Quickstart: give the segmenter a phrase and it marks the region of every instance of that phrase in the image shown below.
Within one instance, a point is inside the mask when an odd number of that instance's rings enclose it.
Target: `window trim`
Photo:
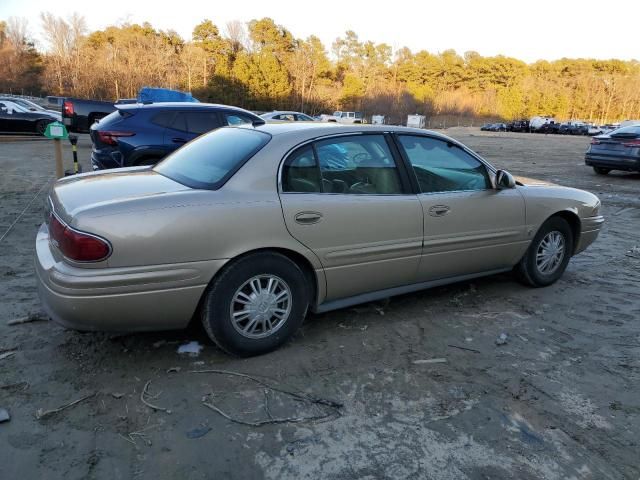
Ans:
[[[493,166],[484,159],[464,145],[452,139],[435,135],[423,134],[411,132],[392,132],[391,136],[393,137],[394,143],[402,159],[406,169],[409,171],[409,175],[412,187],[416,195],[439,195],[457,193],[480,192],[495,191],[495,175],[497,171]],[[455,146],[459,148],[481,163],[487,170],[491,187],[479,190],[453,190],[441,192],[421,192],[417,177],[409,158],[400,141],[400,136],[409,136],[427,138],[434,140],[438,140]]]
[[[406,164],[399,154],[396,144],[389,131],[372,131],[370,132],[360,131],[354,132],[344,132],[336,134],[323,135],[306,140],[290,148],[284,155],[279,164],[277,172],[277,191],[279,195],[339,195],[351,197],[360,196],[399,196],[416,195],[415,190],[411,182],[411,178],[406,170]],[[320,178],[322,181],[322,176],[316,150],[315,143],[335,138],[346,137],[363,136],[365,135],[375,135],[382,136],[386,142],[399,175],[400,182],[403,192],[395,194],[346,193],[320,192],[285,192],[283,189],[283,181],[284,166],[288,159],[299,150],[310,144],[313,152],[317,167],[320,173]]]

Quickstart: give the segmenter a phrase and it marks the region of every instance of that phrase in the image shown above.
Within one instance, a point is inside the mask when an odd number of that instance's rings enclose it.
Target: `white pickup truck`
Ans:
[[[346,124],[362,124],[367,122],[364,120],[362,112],[355,112],[337,111],[330,115],[321,115],[322,121],[339,123]]]

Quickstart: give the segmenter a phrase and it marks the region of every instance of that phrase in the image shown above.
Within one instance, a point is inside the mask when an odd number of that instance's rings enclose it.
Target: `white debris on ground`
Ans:
[[[203,348],[197,341],[193,341],[185,344],[180,345],[177,351],[178,354],[187,354],[191,356],[198,356]]]

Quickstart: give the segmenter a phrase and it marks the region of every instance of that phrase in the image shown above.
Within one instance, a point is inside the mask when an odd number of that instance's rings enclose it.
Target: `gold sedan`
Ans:
[[[50,316],[63,325],[82,330],[138,331],[181,328],[198,317],[213,340],[226,351],[238,355],[256,355],[278,348],[299,328],[308,310],[321,312],[431,287],[511,270],[525,283],[538,287],[550,285],[562,275],[571,257],[595,241],[603,222],[596,195],[583,191],[515,177],[494,167],[455,140],[433,132],[390,126],[349,126],[308,124],[278,124],[218,129],[187,144],[154,167],[140,167],[85,174],[59,180],[50,192],[48,217],[38,232],[36,267],[41,300]]]

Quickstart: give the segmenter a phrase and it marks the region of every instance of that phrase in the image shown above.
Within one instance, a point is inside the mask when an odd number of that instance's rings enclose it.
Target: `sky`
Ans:
[[[347,30],[355,31],[360,39],[389,44],[395,49],[406,46],[414,51],[425,50],[435,53],[454,48],[459,53],[474,50],[485,56],[502,54],[530,62],[540,59],[552,60],[560,58],[640,59],[640,43],[637,35],[640,16],[640,0],[618,0],[611,2],[600,0],[511,0],[321,0],[317,1],[293,0],[183,0],[179,2],[163,0],[20,0],[0,0],[0,21],[12,16],[28,18],[30,35],[38,41],[40,33],[39,13],[45,10],[64,17],[76,12],[84,16],[91,31],[114,24],[150,22],[155,28],[176,30],[183,38],[189,39],[194,26],[207,17],[223,31],[227,21],[238,20],[243,22],[269,16],[301,39],[313,34],[319,37],[330,52],[332,42]]]

